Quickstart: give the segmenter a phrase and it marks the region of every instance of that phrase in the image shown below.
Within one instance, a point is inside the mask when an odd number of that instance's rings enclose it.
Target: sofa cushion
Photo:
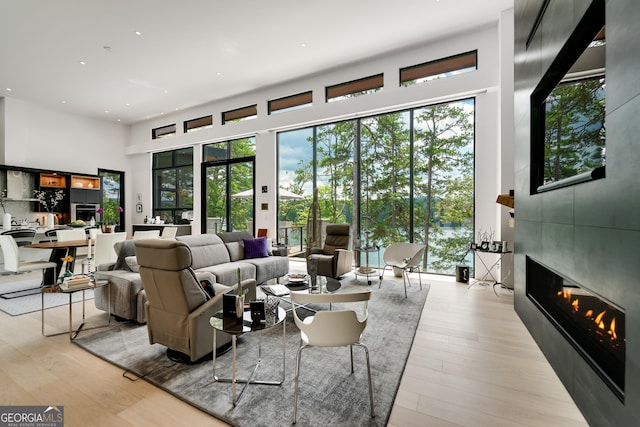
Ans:
[[[251,239],[254,237],[246,231],[236,231],[234,232],[222,232],[217,234],[225,244],[229,253],[230,259],[232,261],[237,261],[245,259],[245,251],[244,246],[243,239]]]
[[[137,273],[139,273],[139,265],[137,261],[137,257],[135,256],[126,256],[125,261],[126,265],[130,271]]]
[[[244,254],[245,259],[260,258],[269,256],[267,245],[267,240],[265,236],[260,238],[250,239],[243,239],[244,247]]]
[[[233,286],[237,284],[237,271],[240,267],[241,275],[241,280],[252,279],[256,278],[256,266],[248,262],[242,261],[235,261],[222,264],[207,266],[209,267],[204,267],[196,271],[196,274],[203,272],[209,272],[213,274],[216,282],[228,286]]]
[[[195,235],[177,236],[176,240],[185,242],[191,249],[192,259],[192,263],[191,267],[195,270],[209,266],[221,264],[230,262],[229,253],[223,241],[217,235],[211,234]]]
[[[247,259],[246,262],[254,265],[256,269],[255,278],[257,283],[261,284],[271,279],[286,276],[289,272],[289,260],[287,257],[273,256],[259,258]]]

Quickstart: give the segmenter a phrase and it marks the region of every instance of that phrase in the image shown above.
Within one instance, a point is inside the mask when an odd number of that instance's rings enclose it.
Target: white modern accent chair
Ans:
[[[293,313],[295,324],[300,330],[301,343],[297,352],[295,376],[293,423],[294,425],[297,419],[298,386],[300,371],[301,354],[303,349],[311,347],[338,347],[349,346],[351,359],[351,373],[354,373],[353,352],[353,345],[364,348],[367,367],[371,418],[375,417],[373,397],[373,390],[368,348],[360,342],[361,336],[367,324],[368,312],[368,302],[371,297],[371,291],[362,292],[335,294],[315,294],[292,292],[290,296],[293,307]],[[310,304],[359,303],[364,303],[364,312],[360,320],[356,311],[350,309],[344,310],[318,311],[315,315],[306,317],[303,321],[298,315],[297,306],[303,307]]]
[[[420,266],[427,246],[413,243],[400,242],[389,245],[385,250],[383,257],[385,264],[380,277],[380,289],[386,268],[391,267],[402,271],[402,274],[404,286],[405,298],[407,297],[407,283],[411,285],[409,281],[408,273],[415,270],[417,271],[420,285],[420,290],[422,290]]]

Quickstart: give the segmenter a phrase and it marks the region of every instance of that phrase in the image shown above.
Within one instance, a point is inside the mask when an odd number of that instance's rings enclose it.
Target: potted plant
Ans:
[[[108,200],[104,203],[104,207],[96,208],[96,213],[100,215],[99,219],[102,226],[102,231],[106,233],[110,233],[115,231],[115,227],[118,222],[120,217],[120,213],[123,212],[123,208],[118,205],[117,201],[113,200]]]

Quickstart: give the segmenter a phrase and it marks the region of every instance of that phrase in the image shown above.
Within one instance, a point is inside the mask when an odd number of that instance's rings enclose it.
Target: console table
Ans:
[[[514,253],[511,251],[505,251],[501,252],[477,249],[471,249],[476,254],[478,254],[478,258],[487,271],[481,278],[469,283],[467,290],[468,289],[477,284],[484,286],[492,285],[494,292],[496,295],[495,286],[503,284],[494,276],[493,271],[506,254]],[[491,261],[489,260],[485,263],[485,256],[490,255],[494,257],[493,260],[494,262],[489,265],[486,264]]]

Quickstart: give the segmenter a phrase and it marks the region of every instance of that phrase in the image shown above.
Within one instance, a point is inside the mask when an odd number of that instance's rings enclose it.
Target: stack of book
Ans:
[[[71,290],[73,289],[84,288],[88,286],[90,281],[90,277],[85,275],[75,275],[64,279],[63,284],[67,289]]]

